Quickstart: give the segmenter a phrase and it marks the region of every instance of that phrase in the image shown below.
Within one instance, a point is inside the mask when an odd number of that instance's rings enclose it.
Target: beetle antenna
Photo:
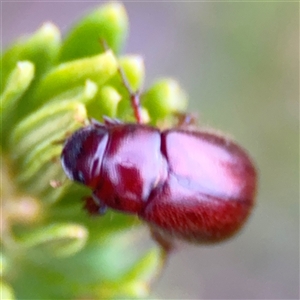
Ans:
[[[122,67],[118,63],[118,71],[120,75],[122,82],[124,86],[128,92],[130,97],[131,106],[132,106],[135,118],[137,122],[137,123],[141,124],[142,122],[142,112],[140,102],[140,93],[138,90],[134,92],[130,86],[130,85],[124,71]],[[105,51],[111,50],[110,49],[106,41],[102,38],[100,38],[100,42]]]

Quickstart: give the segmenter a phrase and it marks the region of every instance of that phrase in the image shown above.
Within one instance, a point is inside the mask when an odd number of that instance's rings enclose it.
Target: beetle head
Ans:
[[[61,158],[62,165],[65,172],[70,179],[81,183],[90,187],[94,187],[94,183],[100,175],[102,160],[108,139],[108,133],[105,127],[98,127],[91,125],[77,131],[66,140],[62,153]]]

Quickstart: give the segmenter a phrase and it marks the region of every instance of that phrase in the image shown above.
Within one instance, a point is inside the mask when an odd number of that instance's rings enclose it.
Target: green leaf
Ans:
[[[135,265],[131,267],[130,271],[124,276],[123,280],[128,282],[137,281],[146,282],[150,283],[153,279],[159,272],[163,266],[165,262],[165,254],[162,249],[158,247],[154,247],[145,254]]]
[[[10,75],[7,81],[6,86],[1,96],[0,101],[0,122],[2,126],[1,145],[5,144],[9,134],[8,129],[14,124],[15,118],[15,113],[14,113],[17,108],[18,100],[22,97],[32,81],[34,76],[34,66],[31,62],[25,61],[20,61],[13,70]],[[5,135],[2,133],[6,133]]]
[[[77,224],[65,223],[60,223],[56,224],[46,225],[41,228],[37,228],[30,231],[22,234],[20,237],[16,238],[16,242],[20,244],[21,247],[29,248],[36,247],[42,247],[42,251],[46,251],[45,255],[64,256],[68,256],[73,255],[77,252],[81,250],[84,246],[87,240],[88,232],[84,226]]]
[[[32,98],[32,94],[40,79],[43,75],[46,72],[51,68],[57,59],[57,57],[61,42],[60,37],[60,33],[56,26],[51,23],[45,23],[34,35],[30,36],[27,40],[18,42],[7,51],[2,58],[2,68],[1,73],[3,79],[3,83],[6,84],[10,73],[17,63],[19,61],[30,61],[35,67],[35,74],[34,79],[30,87],[22,98],[18,103],[18,108],[15,112],[14,119],[17,120],[23,117],[31,110],[36,108],[31,104]]]
[[[85,17],[78,23],[76,25],[67,36],[61,48],[60,61],[67,61],[89,56],[95,55],[103,51],[103,48],[100,42],[102,38],[114,52],[118,53],[123,46],[124,43],[127,36],[128,28],[128,21],[126,12],[123,5],[120,3],[114,2],[102,6]]]
[[[102,296],[109,298],[117,299],[125,297],[131,297],[139,299],[147,297],[149,293],[150,284],[159,272],[163,266],[165,261],[165,255],[162,250],[157,247],[154,247],[145,254],[135,265],[131,266],[130,270],[121,277],[118,281],[114,282],[108,282],[103,284],[102,289]],[[103,291],[105,292],[103,296]]]
[[[56,201],[63,191],[62,189],[53,189],[50,185],[51,180],[63,180],[63,174],[61,166],[58,160],[60,156],[62,148],[62,144],[57,144],[56,142],[66,137],[66,134],[72,132],[80,126],[87,116],[85,106],[81,103],[77,101],[70,101],[66,100],[61,102],[51,102],[39,110],[28,117],[18,125],[12,134],[11,147],[15,149],[12,153],[15,167],[17,174],[16,179],[18,183],[25,191],[34,195],[42,197],[43,201]]]
[[[27,61],[19,61],[16,66],[11,73],[9,77],[3,93],[2,94],[0,100],[0,113],[6,113],[7,115],[8,106],[11,106],[15,104],[14,102],[23,95],[24,92],[28,87],[32,80],[34,76],[34,66],[31,62]]]
[[[2,277],[6,271],[8,262],[7,261],[6,257],[4,256],[2,252],[0,252],[0,276]]]
[[[162,119],[169,115],[179,112],[185,112],[187,105],[187,98],[186,94],[175,80],[171,79],[162,79],[153,84],[153,86],[142,95],[142,102],[143,106],[147,109],[151,117],[151,119],[155,121],[159,119]]]
[[[137,91],[141,89],[144,82],[145,74],[145,67],[143,58],[139,55],[125,55],[127,56],[123,56],[119,59],[119,63],[124,72],[130,86],[133,92]],[[123,84],[123,82],[121,87],[124,89],[125,88]],[[128,92],[126,89],[126,93],[128,94]]]
[[[84,105],[77,101],[69,101],[68,100],[58,103],[56,102],[47,104],[42,108],[28,117],[18,124],[12,134],[10,146],[14,150],[12,159],[17,160],[21,157],[28,155],[35,147],[48,140],[49,144],[55,141],[59,137],[60,139],[64,137],[69,128],[77,126],[77,129],[86,116],[86,110]]]
[[[13,290],[11,286],[9,285],[4,281],[0,280],[0,287],[1,295],[1,299],[6,300],[14,300],[15,298]]]
[[[126,78],[129,86],[132,92],[136,92],[142,89],[143,84],[145,76],[145,67],[144,62],[142,57],[138,55],[126,55],[119,59],[120,66],[124,72]],[[112,79],[110,83],[118,88],[122,96],[122,98],[118,105],[117,112],[117,116],[122,119],[129,120],[134,120],[133,115],[133,111],[131,105],[129,92],[122,81],[120,74],[116,74]]]
[[[51,23],[45,23],[36,33],[24,41],[20,41],[14,44],[10,49],[6,51],[2,58],[2,76],[3,84],[5,85],[8,77],[12,70],[14,68],[18,61],[22,61],[27,60],[36,66],[36,76],[39,77],[40,76],[53,65],[57,58],[61,42],[60,32],[56,26]]]
[[[101,120],[103,116],[116,117],[118,104],[120,101],[122,97],[121,95],[116,88],[110,85],[104,85],[99,91],[96,96],[96,100],[90,103],[87,107],[89,114],[89,115],[98,120]]]
[[[111,51],[108,51],[103,54],[66,63],[60,65],[47,74],[45,78],[41,81],[35,94],[34,101],[37,102],[43,103],[53,97],[68,90],[80,85],[83,85],[86,80],[89,79],[95,82],[99,85],[102,85],[116,73],[118,66],[117,59]]]
[[[111,117],[121,118],[121,119],[133,114],[133,113],[129,96],[129,92],[122,81],[121,75],[117,71],[112,78],[108,81],[107,85],[105,85],[99,90],[97,95],[96,100],[88,105],[88,111],[91,116],[96,119],[101,120],[104,115]],[[145,75],[145,68],[143,60],[141,56],[137,55],[127,55],[120,58],[119,61],[120,66],[124,72],[124,74],[132,91],[136,91],[140,89],[143,83]]]
[[[130,102],[130,92],[141,92],[146,70],[140,55],[127,55],[120,58],[114,55],[123,47],[128,30],[127,16],[123,5],[115,2],[106,4],[85,17],[71,30],[61,45],[59,29],[48,22],[27,39],[17,42],[3,55],[1,74],[3,78],[1,110],[6,147],[0,148],[3,171],[3,229],[3,241],[5,258],[2,262],[2,286],[7,298],[28,299],[102,299],[139,298],[149,296],[149,286],[164,264],[165,255],[157,245],[141,255],[144,234],[138,234],[140,222],[138,217],[111,210],[103,216],[93,218],[83,208],[83,198],[93,193],[88,187],[67,180],[59,160],[64,140],[79,128],[86,125],[88,116],[101,120],[103,115],[134,121],[133,111]],[[183,109],[186,104],[185,94],[174,80],[165,80],[157,83],[142,97],[145,105],[142,109],[143,121],[147,122],[151,113],[152,121]],[[130,91],[125,86],[119,71],[119,65],[124,71]],[[53,188],[49,183],[54,180],[64,182],[59,188]],[[109,50],[104,49],[105,42],[109,46]]]

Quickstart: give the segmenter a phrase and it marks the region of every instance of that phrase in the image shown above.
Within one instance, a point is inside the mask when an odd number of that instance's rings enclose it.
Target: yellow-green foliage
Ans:
[[[88,117],[99,119],[104,115],[134,121],[128,94],[122,83],[117,68],[121,65],[133,90],[138,90],[144,80],[144,66],[142,58],[137,55],[117,56],[122,48],[128,32],[128,20],[124,7],[118,3],[109,3],[98,8],[78,22],[62,41],[58,27],[47,22],[33,35],[15,42],[2,56],[1,117],[1,162],[2,184],[1,188],[2,214],[1,240],[2,244],[1,263],[1,295],[6,299],[108,299],[123,297],[139,298],[148,296],[148,285],[155,276],[163,263],[163,254],[157,245],[143,253],[134,246],[139,237],[134,229],[141,223],[136,217],[110,211],[104,216],[92,218],[82,209],[81,198],[91,191],[67,180],[61,187],[55,189],[50,186],[50,180],[65,180],[59,159],[63,144],[57,143],[82,126]],[[144,117],[152,123],[169,116],[174,112],[184,110],[186,105],[185,95],[174,80],[162,79],[142,95]],[[106,41],[111,50],[104,51],[99,42],[100,37]]]

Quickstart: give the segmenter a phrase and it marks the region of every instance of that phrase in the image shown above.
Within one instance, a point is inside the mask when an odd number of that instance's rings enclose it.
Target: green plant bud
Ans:
[[[143,58],[139,55],[125,55],[127,56],[122,56],[119,60],[120,65],[123,70],[130,86],[133,91],[138,91],[142,86],[144,82],[145,74],[145,67]],[[124,86],[122,82],[121,86],[124,90]]]
[[[123,5],[121,3],[113,2],[102,6],[85,17],[75,26],[67,36],[61,48],[60,61],[67,61],[98,54],[103,48],[100,42],[100,39],[104,40],[111,49],[116,53],[118,53],[122,47],[127,36],[128,30],[128,21],[126,12]]]
[[[109,240],[104,239],[103,245],[104,247],[101,253],[101,257],[97,259],[97,263],[109,271],[103,277],[103,281],[93,287],[93,294],[95,294],[102,299],[118,299],[126,297],[130,297],[139,299],[143,298],[149,294],[149,289],[153,279],[158,273],[164,262],[164,256],[158,247],[154,247],[145,254],[136,262],[131,262],[134,255],[133,251],[121,261],[117,260],[112,263],[111,257],[119,257],[119,253],[126,251],[138,242],[132,238],[134,236],[124,232],[111,237],[110,235]],[[116,272],[117,268],[113,266],[116,264],[119,266],[117,274]],[[110,269],[108,266],[109,263]]]
[[[29,116],[20,123],[12,133],[11,147],[19,146],[20,151],[14,152],[14,160],[18,162],[18,169],[23,170],[21,174],[18,178],[19,182],[25,182],[34,177],[34,174],[44,167],[45,164],[52,164],[54,159],[60,156],[62,148],[62,143],[55,142],[66,138],[67,135],[79,128],[83,124],[87,117],[86,110],[82,103],[87,103],[96,95],[97,87],[92,81],[87,81],[85,86],[79,94],[72,98],[61,101],[57,105],[57,99],[50,102],[36,112]],[[42,128],[51,128],[45,136]],[[38,134],[37,128],[40,128],[40,134]]]
[[[14,293],[12,287],[5,282],[1,280],[0,281],[0,287],[1,295],[1,299],[6,300],[14,300],[15,298]]]
[[[145,254],[131,269],[124,277],[124,280],[129,281],[127,282],[138,280],[145,283],[145,282],[150,283],[155,276],[155,274],[159,273],[164,264],[165,260],[164,253],[163,255],[162,250],[157,247],[154,247]]]
[[[2,252],[0,254],[0,276],[2,277],[5,271],[6,271],[7,265],[7,260],[5,256],[4,256]]]
[[[78,101],[82,103],[87,104],[94,100],[96,96],[98,89],[98,85],[94,82],[88,79],[87,79],[84,84],[68,90],[67,91],[62,93],[55,97],[48,100],[47,103],[53,102],[58,101],[56,102],[61,102],[66,100],[71,101]]]
[[[28,232],[22,233],[22,236],[15,238],[17,243],[21,246],[27,248],[38,247],[41,252],[46,251],[47,255],[60,256],[66,256],[73,255],[77,252],[81,250],[84,246],[87,240],[88,232],[84,226],[76,224],[68,223],[59,223],[43,226],[43,228],[38,228],[31,230]]]
[[[15,117],[14,111],[15,112],[18,101],[23,95],[32,81],[34,76],[34,65],[30,62],[25,61],[21,62],[18,62],[16,66],[11,73],[7,81],[6,86],[1,96],[0,101],[0,121],[3,127],[2,128],[3,132],[8,133],[8,129],[11,127],[15,120],[14,115]],[[7,135],[2,134],[1,137],[1,144],[4,145],[7,140]]]
[[[89,115],[98,120],[101,120],[103,116],[107,116],[115,118],[117,113],[117,108],[122,96],[120,94],[115,87],[114,87],[110,85],[104,85],[99,91],[96,97],[96,100],[92,102],[87,107],[89,114]]]
[[[46,195],[48,194],[47,200],[53,202],[63,191],[63,189],[53,189],[49,183],[53,180],[62,180],[64,177],[59,161],[55,162],[60,155],[62,148],[62,144],[56,142],[66,138],[66,135],[80,127],[87,116],[85,105],[77,101],[66,100],[61,102],[51,102],[19,123],[12,134],[11,144],[11,148],[15,149],[12,153],[15,167],[17,174],[16,179],[25,191],[37,196],[43,196],[43,201],[46,201]]]
[[[36,68],[36,76],[39,77],[52,66],[55,62],[60,48],[61,40],[60,33],[57,27],[51,23],[47,22],[37,32],[24,41],[20,41],[13,45],[10,49],[6,51],[2,58],[2,67],[1,65],[2,72],[3,84],[5,84],[10,73],[17,63],[17,62],[27,60],[34,64]]]
[[[129,299],[127,298],[134,299],[144,299],[149,293],[147,285],[145,283],[137,282],[125,283],[121,281],[119,283],[117,282],[108,282],[104,283],[103,282],[99,289],[99,286],[98,288],[97,295],[98,293],[100,299]]]
[[[8,79],[7,83],[3,92],[0,99],[0,109],[1,115],[5,111],[6,115],[9,108],[9,106],[13,106],[19,97],[20,98],[28,87],[32,80],[34,76],[34,66],[31,62],[27,61],[20,61],[13,70],[10,75]]]
[[[175,80],[171,79],[162,79],[153,84],[153,86],[142,95],[142,104],[148,111],[152,120],[156,121],[156,120],[165,118],[167,116],[176,113],[185,112],[187,105],[187,98],[186,94]]]
[[[30,87],[26,92],[18,103],[18,108],[14,113],[13,121],[17,120],[25,116],[30,110],[36,108],[29,104],[33,100],[32,94],[36,87],[40,79],[53,65],[57,59],[61,41],[60,33],[57,27],[51,23],[45,23],[37,32],[24,41],[20,41],[10,48],[3,56],[1,60],[1,73],[3,80],[3,84],[7,83],[8,77],[12,70],[19,61],[30,61],[35,67],[35,75],[32,83]]]
[[[14,150],[12,158],[15,160],[27,155],[32,151],[35,151],[34,147],[41,147],[46,143],[50,144],[64,137],[68,130],[72,128],[73,130],[81,124],[86,118],[86,110],[84,105],[77,101],[67,101],[57,102],[47,104],[42,108],[28,117],[18,124],[13,132],[12,131],[10,146]]]
[[[132,216],[123,214],[118,212],[108,211],[103,217],[93,221],[93,224],[89,228],[91,235],[107,239],[105,235],[112,236],[118,235],[121,231],[125,237],[123,240],[119,235],[115,242],[119,245],[125,243],[124,239],[130,240],[130,237],[124,234],[124,231],[129,229],[129,234],[131,237],[134,236],[133,232],[133,228],[137,227],[141,225],[141,221],[137,218]],[[101,228],[101,231],[98,229]],[[94,223],[96,221],[97,223]]]
[[[93,219],[83,207],[83,198],[91,196],[92,191],[87,187],[68,180],[60,162],[60,158],[64,141],[78,129],[88,124],[88,118],[102,119],[105,115],[125,121],[136,122],[130,102],[130,94],[141,90],[145,75],[145,66],[140,55],[129,55],[117,57],[113,54],[121,49],[128,32],[128,21],[124,6],[119,3],[108,3],[83,18],[70,32],[61,44],[59,30],[50,23],[44,24],[38,31],[28,38],[13,45],[2,57],[1,74],[3,80],[1,100],[2,142],[0,149],[3,183],[0,188],[3,198],[3,220],[1,230],[4,257],[1,268],[3,281],[1,287],[7,299],[27,299],[102,299],[139,298],[148,296],[150,284],[162,267],[166,254],[156,245],[141,255],[144,241],[136,228],[142,223],[137,217],[110,210],[104,215]],[[174,80],[161,80],[143,96],[144,105],[141,109],[143,123],[164,118],[185,108],[187,98]],[[128,82],[129,92],[120,75],[120,65]]]
[[[86,110],[84,104],[87,104],[95,98],[98,88],[94,82],[87,80],[84,86],[78,87],[49,100],[49,102],[43,106],[41,108],[24,119],[15,127],[11,135],[10,142],[11,150],[13,150],[16,144],[23,139],[28,139],[28,136],[33,132],[35,139],[44,141],[45,136],[43,132],[41,136],[36,136],[37,128],[45,125],[51,128],[50,124],[58,118],[58,122],[63,120],[72,124],[76,124],[75,128],[67,128],[66,123],[60,124],[54,124],[58,127],[53,126],[52,130],[56,133],[63,131],[63,134],[68,133],[68,130],[73,129],[73,131],[79,127],[78,124],[82,125],[85,120],[86,120],[87,116]],[[67,113],[70,112],[71,114],[68,119]],[[23,152],[27,148],[22,148]],[[62,114],[62,118],[58,116]],[[30,149],[33,145],[29,145]]]
[[[141,89],[144,82],[145,74],[145,67],[144,62],[142,57],[138,55],[127,55],[120,58],[119,62],[122,69],[132,92],[136,92]],[[123,119],[127,121],[129,120],[134,121],[133,117],[133,113],[130,101],[130,96],[127,89],[121,79],[120,74],[116,74],[110,82],[115,86],[117,86],[122,96],[122,98],[118,105],[117,112],[117,117]]]
[[[118,283],[114,283],[110,282],[104,289],[107,293],[111,288],[111,293],[115,293],[112,295],[105,294],[110,298],[117,297],[122,297],[127,296],[140,299],[140,298],[144,298],[149,294],[150,284],[154,277],[158,274],[164,263],[164,256],[159,248],[153,248],[145,254],[135,265],[131,266],[130,270],[121,277],[118,282],[122,282],[122,285],[118,285]]]
[[[61,93],[80,85],[83,85],[86,80],[89,79],[100,85],[104,83],[116,73],[118,66],[117,60],[113,53],[110,50],[99,55],[70,62],[61,64],[48,73],[45,78],[41,81],[35,94],[34,101],[43,103],[48,100]]]

